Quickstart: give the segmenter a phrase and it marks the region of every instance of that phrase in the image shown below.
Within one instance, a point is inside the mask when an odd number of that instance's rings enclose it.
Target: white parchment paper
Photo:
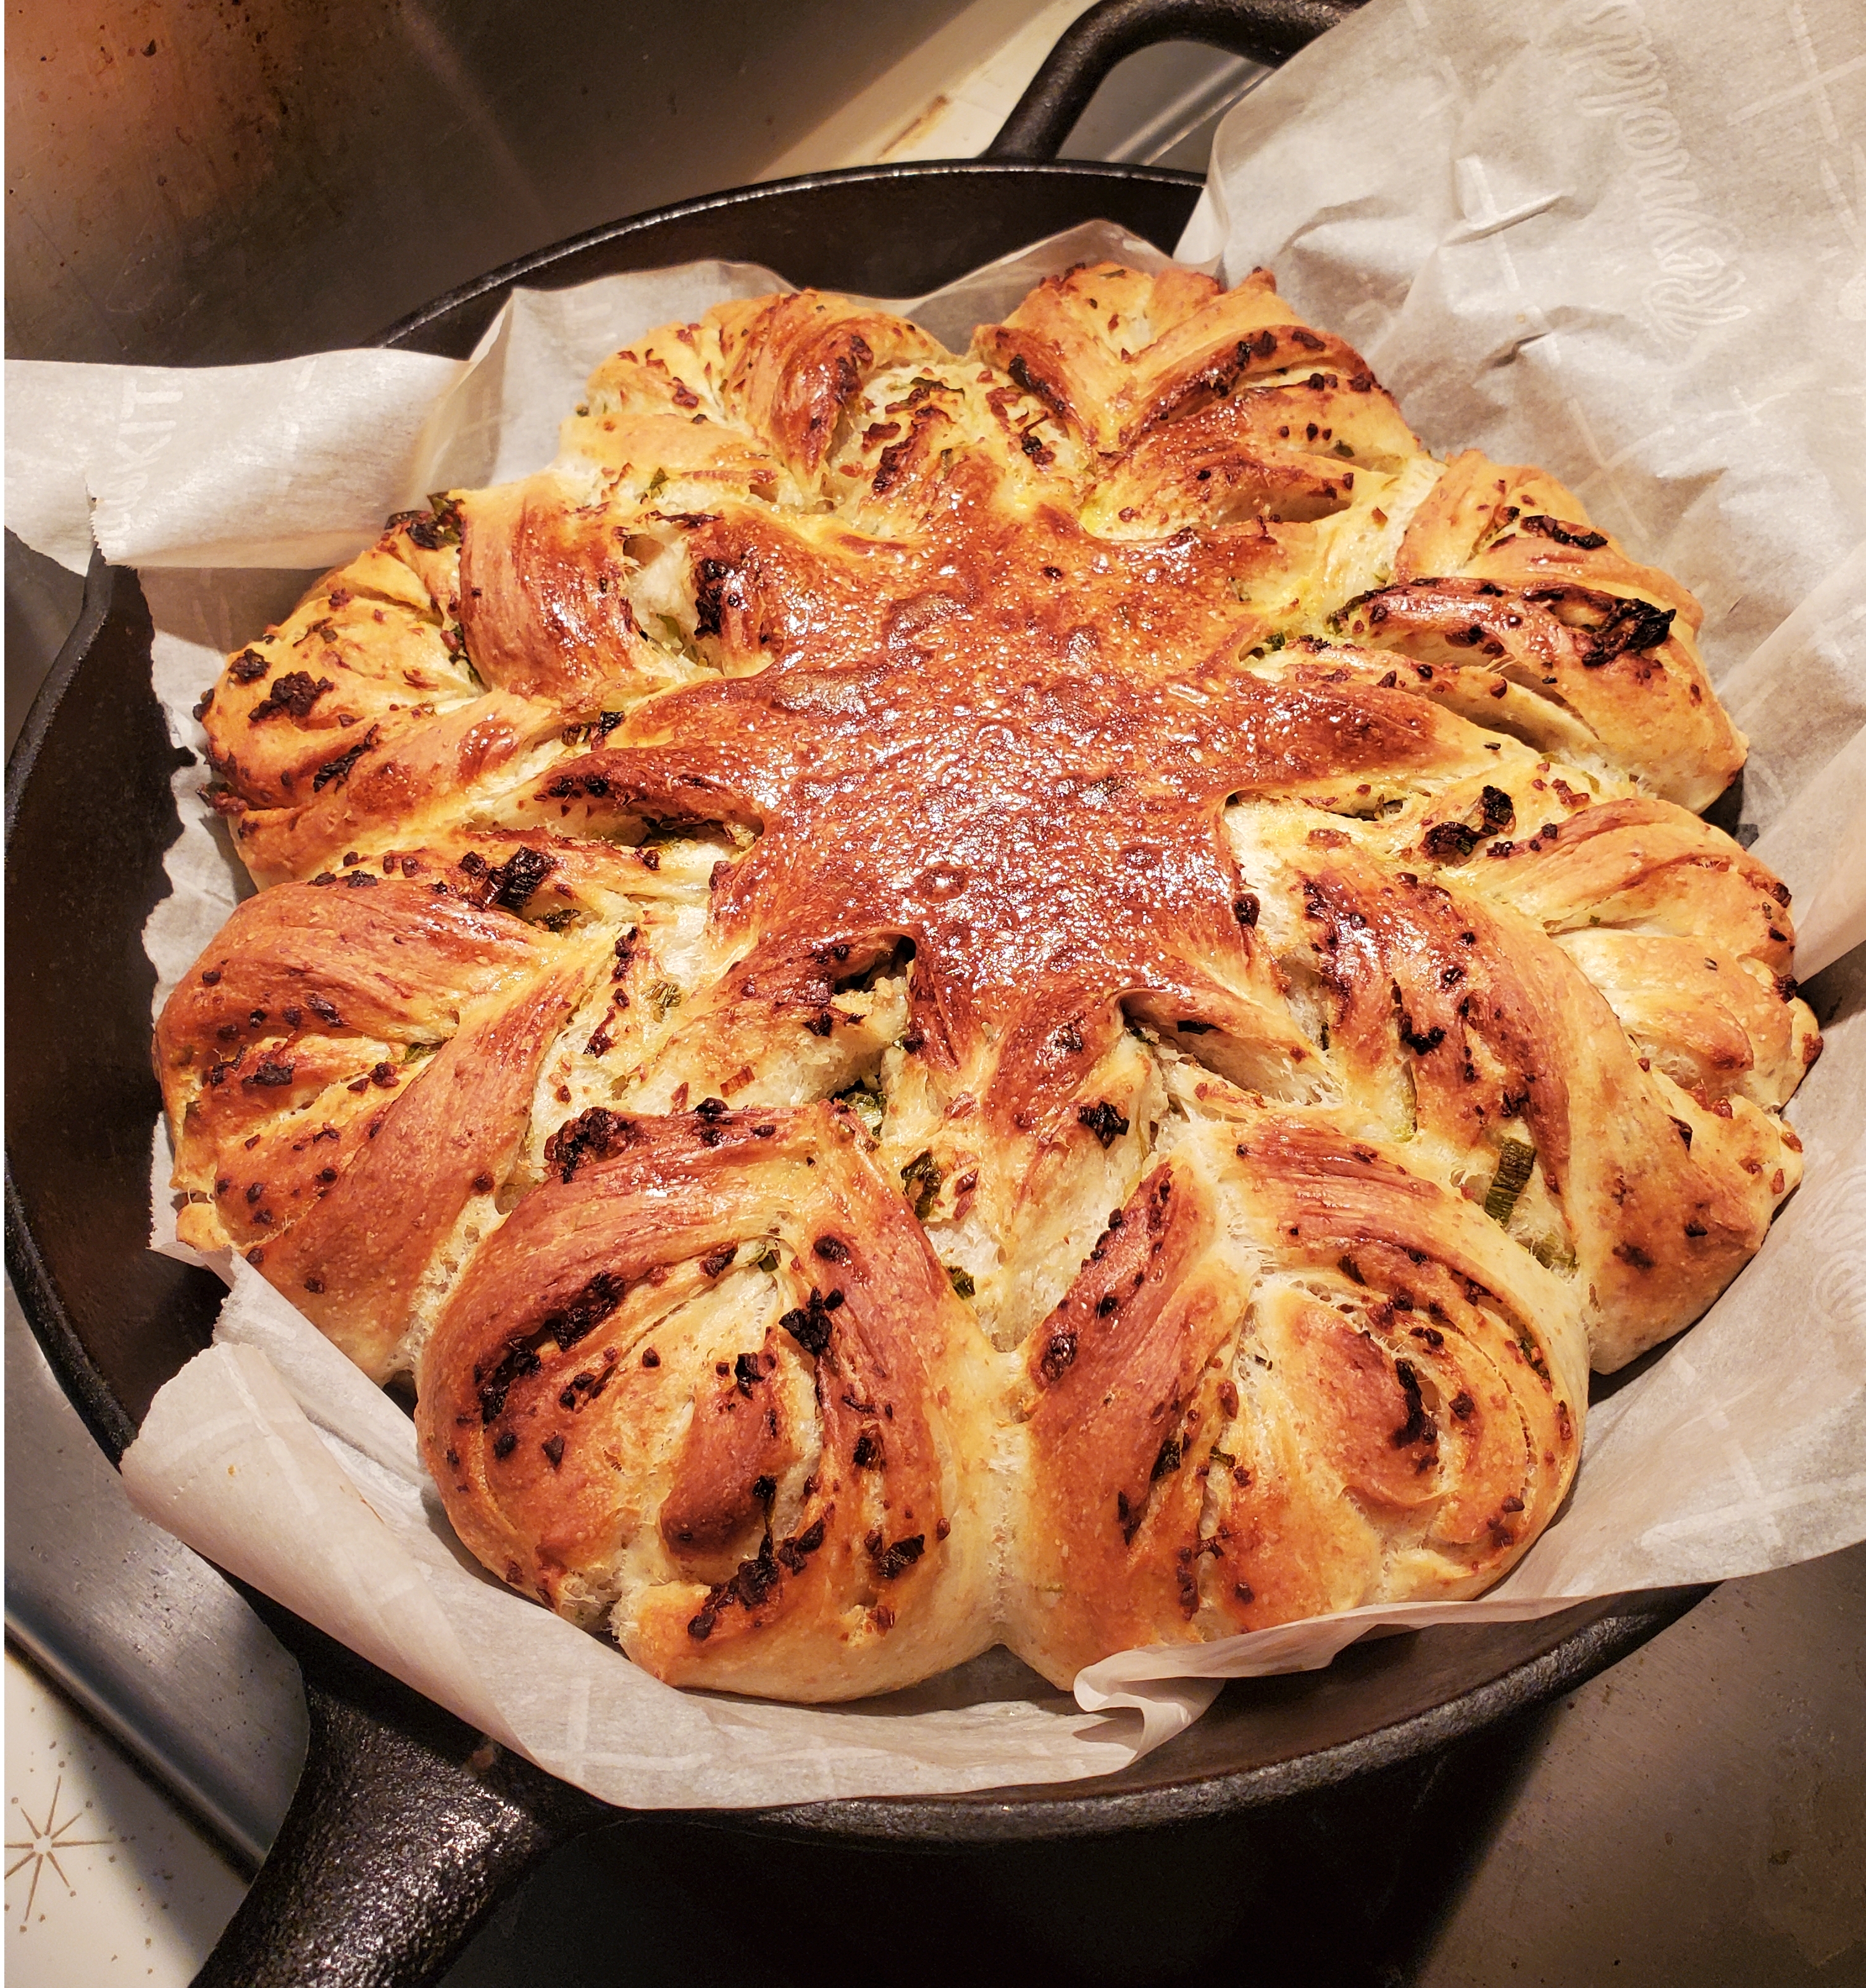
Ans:
[[[1506,1582],[1477,1603],[1367,1610],[1195,1648],[1126,1653],[1082,1674],[1072,1704],[1001,1653],[918,1689],[850,1708],[795,1708],[672,1690],[485,1577],[455,1543],[417,1460],[411,1424],[256,1275],[235,1261],[216,1343],[160,1393],[123,1469],[133,1499],[150,1516],[505,1744],[610,1800],[638,1806],[732,1806],[1069,1780],[1117,1769],[1198,1716],[1225,1678],[1315,1666],[1371,1626],[1533,1617],[1584,1598],[1763,1571],[1866,1537],[1866,30],[1848,0],[1815,0],[1775,15],[1688,0],[1599,0],[1506,14],[1478,0],[1378,0],[1246,99],[1222,131],[1211,185],[1181,252],[1235,278],[1264,262],[1300,308],[1361,344],[1429,443],[1547,465],[1640,556],[1671,568],[1706,603],[1705,651],[1751,746],[1742,831],[1796,891],[1803,977],[1838,960],[1816,988],[1829,1045],[1790,1113],[1807,1147],[1807,1178],[1753,1264],[1691,1333],[1596,1398],[1570,1504]],[[8,522],[29,544],[81,568],[91,546],[141,570],[154,621],[156,685],[179,743],[202,743],[189,709],[231,649],[426,491],[523,475],[553,454],[557,423],[601,355],[656,324],[781,284],[770,271],[715,262],[514,299],[469,362],[370,351],[212,370],[8,367]],[[246,886],[199,797],[199,767],[177,776],[184,830],[146,937],[164,999]],[[1161,259],[1111,228],[1077,230],[904,308],[955,348],[1043,274],[1087,255]],[[151,1185],[157,1243],[176,1249],[160,1137]]]

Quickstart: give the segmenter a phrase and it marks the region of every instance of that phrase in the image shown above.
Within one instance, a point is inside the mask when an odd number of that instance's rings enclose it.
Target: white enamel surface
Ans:
[[[147,1988],[180,1988],[193,1978],[243,1895],[245,1885],[162,1794],[140,1777],[107,1740],[9,1648],[5,1663],[5,1978],[13,1988],[76,1988],[76,1984],[138,1983]]]

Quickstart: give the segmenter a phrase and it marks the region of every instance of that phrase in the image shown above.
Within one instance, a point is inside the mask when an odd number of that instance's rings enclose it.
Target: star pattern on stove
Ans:
[[[42,1877],[48,1868],[65,1887],[68,1895],[76,1897],[77,1889],[59,1858],[76,1850],[109,1847],[120,1840],[111,1835],[79,1838],[69,1833],[85,1822],[89,1803],[60,1821],[58,1814],[63,1794],[63,1775],[58,1777],[42,1823],[37,1822],[18,1797],[10,1798],[28,1834],[22,1838],[7,1840],[4,1846],[8,1853],[20,1852],[6,1867],[5,1875],[8,1882],[21,1873],[30,1873],[19,1929],[23,1932],[30,1922]]]

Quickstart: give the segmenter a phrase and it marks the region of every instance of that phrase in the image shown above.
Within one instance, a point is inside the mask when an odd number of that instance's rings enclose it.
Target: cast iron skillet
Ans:
[[[139,939],[149,909],[167,891],[162,854],[179,829],[168,781],[177,761],[149,684],[150,618],[134,574],[98,563],[90,573],[82,616],[35,705],[7,770],[7,1263],[29,1320],[66,1390],[106,1452],[120,1457],[157,1388],[210,1340],[218,1282],[147,1250],[149,1139],[159,1105],[147,1050],[154,975]],[[462,355],[516,282],[556,287],[614,272],[716,256],[762,262],[799,282],[877,295],[914,294],[1079,221],[1106,217],[1171,249],[1197,197],[1194,177],[1156,169],[1049,161],[1113,63],[1151,40],[1199,39],[1277,62],[1341,17],[1347,0],[1107,0],[1066,36],[983,160],[857,169],[736,190],[624,221],[546,249],[458,289],[392,328],[382,343]],[[512,1756],[259,1595],[248,1595],[303,1670],[312,1735],[304,1776],[273,1851],[199,1981],[262,1988],[315,1978],[336,1988],[418,1988],[438,1979],[502,1895],[549,1851],[616,1813]],[[1539,1624],[1433,1631],[1353,1649],[1326,1672],[1230,1687],[1202,1723],[1133,1768],[1088,1784],[945,1799],[841,1801],[688,1821],[829,1845],[941,1848],[1039,1844],[1249,1814],[1419,1757],[1499,1718],[1568,1691],[1673,1621],[1707,1591],[1691,1589],[1582,1608]]]

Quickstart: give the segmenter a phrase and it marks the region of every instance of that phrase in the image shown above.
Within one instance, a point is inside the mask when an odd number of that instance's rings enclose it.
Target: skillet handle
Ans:
[[[434,1988],[486,1917],[530,1870],[559,1845],[614,1817],[614,1810],[499,1749],[458,1719],[251,1591],[242,1591],[299,1662],[306,1685],[310,1737],[305,1768],[277,1839],[247,1895],[195,1980],[195,1988],[298,1988],[313,1980],[326,1988]]]
[[[1355,10],[1360,0],[1102,0],[1073,23],[1054,47],[982,157],[987,160],[1042,161],[1054,159],[1101,82],[1121,60],[1143,48],[1170,41],[1192,41],[1212,46],[1275,66]]]

